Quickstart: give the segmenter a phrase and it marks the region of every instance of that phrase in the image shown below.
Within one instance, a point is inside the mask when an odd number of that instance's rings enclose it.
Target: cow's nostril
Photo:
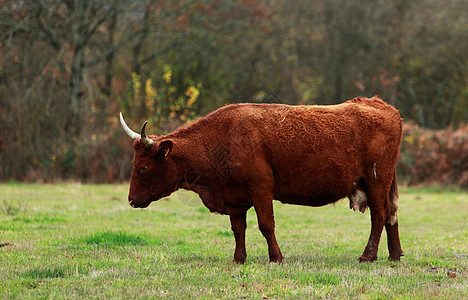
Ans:
[[[133,202],[134,198],[131,196],[129,196],[128,199],[129,203],[131,207],[135,208],[135,204]]]

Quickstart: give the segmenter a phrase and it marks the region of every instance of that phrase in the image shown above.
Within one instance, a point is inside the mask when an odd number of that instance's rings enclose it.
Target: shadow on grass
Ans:
[[[351,263],[358,262],[358,255],[351,254],[347,253],[339,254],[323,254],[301,253],[291,253],[285,257],[285,261],[290,264],[300,263],[301,264],[312,264],[319,263],[324,266],[334,267],[334,266],[347,264]]]
[[[332,268],[341,267],[344,265],[356,264],[356,267],[360,265],[358,259],[359,255],[347,254],[330,255],[326,254],[316,255],[310,255],[307,253],[297,253],[293,254],[286,254],[283,261],[284,265],[316,265],[322,268]],[[229,251],[225,254],[221,255],[210,255],[208,252],[206,255],[194,253],[180,252],[177,256],[173,258],[174,262],[183,264],[188,263],[198,263],[221,264],[230,263],[234,260],[231,251]],[[270,263],[267,254],[261,255],[251,254],[253,255],[248,255],[246,260],[245,265],[269,265]],[[380,260],[387,262],[387,258]],[[239,264],[233,263],[234,266]]]
[[[201,263],[202,264],[221,264],[231,261],[223,257],[212,255],[211,255],[189,254],[189,255],[178,256],[173,258],[172,261],[176,263],[185,264]]]

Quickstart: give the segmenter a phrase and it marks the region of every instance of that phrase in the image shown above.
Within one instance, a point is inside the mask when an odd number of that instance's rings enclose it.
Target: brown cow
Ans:
[[[256,210],[259,228],[267,241],[270,262],[282,262],[283,257],[275,237],[272,199],[276,199],[284,203],[311,206],[321,206],[335,202],[345,197],[350,198],[350,208],[364,212],[366,207],[370,207],[372,227],[368,243],[359,261],[371,262],[377,259],[377,252],[383,226],[387,232],[390,260],[399,260],[402,255],[397,223],[398,193],[395,169],[399,152],[402,130],[401,118],[397,110],[376,97],[369,99],[360,97],[338,105],[324,106],[292,106],[277,104],[237,104],[225,106],[185,127],[179,129],[165,136],[146,136],[146,121],[139,134],[128,128],[121,115],[121,122],[127,134],[135,139],[133,146],[135,152],[128,200],[132,207],[147,207],[151,202],[165,197],[180,188],[192,190],[199,194],[204,204],[210,211],[229,215],[236,243],[234,262],[243,263],[246,258],[245,242],[246,212],[253,206]]]

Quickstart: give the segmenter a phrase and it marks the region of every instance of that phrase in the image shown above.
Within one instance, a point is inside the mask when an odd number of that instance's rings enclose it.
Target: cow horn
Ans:
[[[140,134],[137,133],[131,130],[127,125],[124,120],[121,111],[120,114],[120,122],[126,134],[130,136],[132,139],[136,139],[140,137]]]
[[[148,122],[149,121],[145,121],[141,129],[141,140],[148,146],[150,146],[154,144],[154,141],[147,137],[146,132],[146,126]]]

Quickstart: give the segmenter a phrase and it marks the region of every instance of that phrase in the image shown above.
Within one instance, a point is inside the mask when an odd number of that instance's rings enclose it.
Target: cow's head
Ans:
[[[143,125],[139,134],[131,130],[126,124],[120,113],[120,121],[122,126],[127,134],[134,139],[133,147],[135,151],[133,161],[133,168],[132,172],[128,199],[131,206],[135,208],[143,208],[148,206],[153,201],[158,200],[169,195],[177,189],[178,178],[176,164],[172,158],[173,140],[155,137],[149,138],[146,134],[146,130],[147,120]]]

